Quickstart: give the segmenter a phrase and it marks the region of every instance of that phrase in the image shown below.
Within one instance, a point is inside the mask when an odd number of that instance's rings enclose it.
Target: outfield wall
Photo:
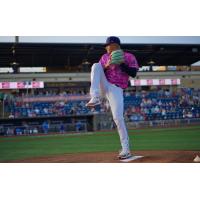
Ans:
[[[45,133],[43,128],[42,125],[30,125],[27,127],[20,125],[22,126],[0,126],[0,136],[12,136],[17,135],[15,136],[25,135],[50,134],[81,134],[90,132],[92,132],[88,130],[88,124],[86,123],[82,123],[81,126],[77,126],[76,123],[66,123],[62,125],[64,125],[64,129],[62,132],[59,124],[51,124],[47,132]],[[163,128],[180,127],[184,127],[191,126],[200,125],[200,119],[198,118],[194,118],[190,119],[186,119],[164,120],[145,121],[135,122],[130,122],[126,123],[128,129],[151,128]],[[108,121],[104,120],[102,122],[102,119],[110,119],[110,116],[107,116],[107,117],[104,115],[100,116],[95,116],[97,121],[95,123],[94,121],[93,133],[100,131],[109,131],[116,130],[116,126],[112,120]],[[21,131],[16,132],[16,129],[21,129]]]

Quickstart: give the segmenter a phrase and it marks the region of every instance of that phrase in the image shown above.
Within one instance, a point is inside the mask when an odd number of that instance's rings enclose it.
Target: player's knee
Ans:
[[[100,65],[100,63],[94,63],[92,66],[91,70],[93,71],[99,69]]]
[[[92,69],[97,68],[99,64],[98,63],[94,63],[92,66]]]

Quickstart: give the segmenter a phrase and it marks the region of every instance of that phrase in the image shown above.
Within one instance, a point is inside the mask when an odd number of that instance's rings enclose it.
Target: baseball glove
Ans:
[[[113,51],[111,54],[110,63],[108,64],[118,64],[119,65],[124,62],[124,53],[121,49],[119,50]]]

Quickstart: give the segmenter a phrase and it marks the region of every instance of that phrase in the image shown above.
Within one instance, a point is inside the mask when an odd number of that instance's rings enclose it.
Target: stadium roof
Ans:
[[[53,67],[76,66],[80,65],[84,62],[92,63],[97,62],[101,56],[105,51],[102,44],[98,43],[44,43],[17,43],[15,49],[15,53],[16,61],[20,63],[20,66],[28,67],[43,66]],[[139,64],[144,66],[152,64],[153,65],[190,65],[200,60],[200,44],[129,44],[127,43],[122,45],[122,48],[127,51],[133,53],[137,57]],[[8,67],[13,60],[12,49],[13,43],[0,43],[0,67]]]

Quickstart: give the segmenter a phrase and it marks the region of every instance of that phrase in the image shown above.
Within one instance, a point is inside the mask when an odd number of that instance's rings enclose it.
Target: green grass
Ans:
[[[8,137],[0,138],[0,162],[3,162],[26,158],[44,156],[60,154],[68,153],[91,152],[97,152],[118,151],[120,147],[119,138],[117,132],[104,132],[100,133],[96,133],[91,135],[60,135],[38,136],[28,136],[14,137],[10,138]],[[151,129],[133,130],[129,131],[130,137],[131,149],[134,150],[200,150],[200,126],[196,126],[194,127],[171,128],[163,129]]]

